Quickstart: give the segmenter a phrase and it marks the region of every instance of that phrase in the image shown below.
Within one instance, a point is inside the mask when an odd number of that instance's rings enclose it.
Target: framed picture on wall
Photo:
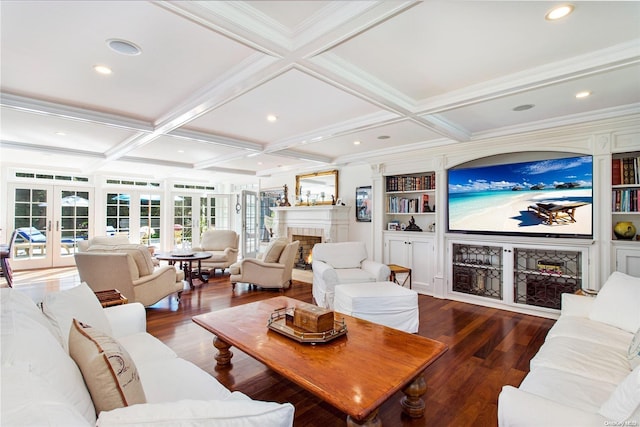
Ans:
[[[356,187],[356,220],[360,222],[371,222],[373,205],[372,204],[372,186],[366,186],[362,187]]]

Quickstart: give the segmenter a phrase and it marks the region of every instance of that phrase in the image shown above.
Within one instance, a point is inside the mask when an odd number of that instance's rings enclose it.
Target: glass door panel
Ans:
[[[242,238],[243,246],[242,251],[243,257],[255,257],[257,253],[258,241],[258,200],[256,192],[242,191],[242,216],[243,220],[242,225]]]
[[[109,192],[111,193],[107,193],[106,202],[106,235],[114,235],[117,233],[121,233],[125,234],[130,238],[129,232],[130,224],[130,212],[131,194],[125,193]]]
[[[139,196],[140,210],[140,226],[139,230],[140,234],[140,242],[145,245],[155,247],[156,249],[160,248],[161,236],[161,196],[156,194],[145,194]]]
[[[175,247],[180,247],[184,249],[193,247],[193,231],[194,225],[193,214],[194,210],[193,203],[198,201],[191,196],[174,196],[174,218],[173,222],[174,244]]]
[[[54,251],[54,265],[74,265],[73,255],[77,250],[77,241],[88,239],[88,232],[91,218],[90,211],[90,206],[91,196],[89,190],[65,189],[58,189],[56,199],[57,203],[55,225],[55,234],[59,235],[60,247]]]
[[[47,251],[47,236],[50,231],[51,218],[49,210],[52,187],[48,186],[28,185],[14,186],[9,193],[14,199],[9,203],[14,205],[13,214],[13,227],[17,232],[12,248],[12,267],[17,270],[31,268],[45,268],[52,265],[51,251]]]

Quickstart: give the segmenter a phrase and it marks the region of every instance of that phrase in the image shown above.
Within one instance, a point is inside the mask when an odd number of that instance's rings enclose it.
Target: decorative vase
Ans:
[[[631,240],[635,237],[636,233],[636,228],[632,222],[627,221],[621,222],[616,223],[613,229],[615,235],[618,239],[623,240]]]

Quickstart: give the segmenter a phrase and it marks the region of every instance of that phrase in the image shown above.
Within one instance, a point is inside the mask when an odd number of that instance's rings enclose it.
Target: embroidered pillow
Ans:
[[[102,411],[108,411],[113,409],[140,403],[146,403],[146,399],[136,367],[127,351],[114,339],[104,333],[73,319],[69,336],[69,353],[80,369],[94,404],[97,416]]]

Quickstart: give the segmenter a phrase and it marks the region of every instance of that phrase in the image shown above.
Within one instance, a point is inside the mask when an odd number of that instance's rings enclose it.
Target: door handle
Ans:
[[[59,231],[59,221],[56,221],[56,231]]]
[[[47,231],[50,232],[51,232],[51,221],[48,221]]]

